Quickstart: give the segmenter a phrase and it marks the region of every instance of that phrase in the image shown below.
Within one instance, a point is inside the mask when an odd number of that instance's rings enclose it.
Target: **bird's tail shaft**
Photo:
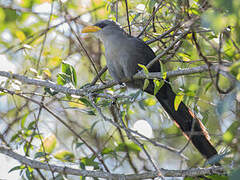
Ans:
[[[176,96],[176,95],[171,88],[170,85],[165,83],[164,85],[159,91],[156,95],[156,97],[165,110],[171,117],[179,128],[183,131],[183,134],[187,137],[203,156],[204,156],[208,159],[213,156],[217,154],[217,152],[209,140],[210,140],[208,133],[205,128],[201,121],[197,118],[195,116],[187,106],[186,106],[182,101],[178,107],[177,111],[175,110],[174,105],[174,100]],[[150,92],[148,87],[147,93],[153,94],[151,89]]]

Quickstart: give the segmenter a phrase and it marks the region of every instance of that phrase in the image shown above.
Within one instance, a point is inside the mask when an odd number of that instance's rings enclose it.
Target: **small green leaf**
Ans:
[[[32,180],[33,179],[31,169],[30,171],[28,167],[26,170],[26,178],[27,176],[28,180]]]
[[[19,134],[17,133],[14,135],[13,135],[10,141],[11,142],[15,141],[18,137],[19,139]]]
[[[164,81],[162,80],[158,81],[160,80],[155,79],[153,80],[154,84],[154,95],[158,94],[157,93],[161,88],[164,84]]]
[[[67,63],[63,62],[62,63],[62,72],[70,76],[70,80],[75,87],[76,87],[77,83],[77,79],[76,72],[73,66]]]
[[[94,111],[90,110],[88,110],[86,111],[88,115],[94,115],[95,116],[96,115]]]
[[[144,100],[144,104],[147,106],[154,106],[156,103],[156,99],[154,98],[148,98]]]
[[[35,153],[34,157],[35,159],[38,158],[43,157],[47,155],[45,152],[39,152]]]
[[[84,163],[85,166],[92,166],[95,168],[93,169],[98,169],[99,168],[99,164],[98,163],[94,161],[95,157],[96,156],[94,156],[90,158],[86,157],[81,159],[81,162]]]
[[[46,153],[51,153],[54,149],[56,147],[57,141],[56,136],[54,134],[50,134],[50,135],[44,138],[43,141],[41,149],[41,151],[45,150]],[[43,148],[44,146],[44,150]]]
[[[80,168],[85,170],[85,164],[81,162],[80,163]]]
[[[147,88],[149,84],[149,80],[147,79],[145,79],[143,87],[143,91],[144,90]]]
[[[212,85],[213,84],[211,80],[208,84],[207,82],[207,85],[205,87],[204,93],[206,93]]]
[[[113,149],[109,148],[104,148],[101,153],[102,155],[107,154],[111,154],[115,151]]]
[[[58,92],[51,89],[52,88],[46,88],[45,86],[44,91],[46,92],[52,96],[53,96],[57,94],[58,94]],[[63,84],[62,83],[62,85],[63,85]]]
[[[59,151],[53,154],[53,156],[57,159],[61,160],[61,161],[65,162],[69,161],[67,162],[73,162],[75,158],[74,154],[72,152],[65,150],[59,150]]]
[[[176,97],[175,95],[174,103],[174,107],[175,111],[177,111],[180,104],[184,96],[183,92],[179,91],[181,92],[177,93]]]
[[[129,151],[136,152],[140,152],[141,150],[141,148],[137,145],[134,143],[120,143],[115,149],[115,151],[126,152],[128,150]]]
[[[92,107],[91,103],[87,100],[89,99],[83,98],[79,98],[80,101],[87,107]]]
[[[25,126],[26,119],[29,114],[30,113],[26,113],[21,120],[21,128],[24,129],[24,124]]]
[[[25,168],[25,165],[19,165],[21,166],[16,166],[9,170],[8,173],[13,172],[11,171],[21,170]]]
[[[57,76],[57,84],[62,85],[64,85],[68,83],[68,80],[69,78],[66,74],[62,73],[58,73]]]
[[[148,75],[149,73],[149,72],[146,66],[141,64],[138,64],[138,66],[142,68],[144,71],[145,75]]]
[[[162,79],[165,80],[166,80],[167,76],[167,72],[162,72]]]

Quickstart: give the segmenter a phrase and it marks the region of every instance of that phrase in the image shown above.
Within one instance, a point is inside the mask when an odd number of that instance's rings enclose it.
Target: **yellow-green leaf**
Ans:
[[[71,162],[73,161],[75,157],[73,153],[66,150],[59,150],[61,151],[57,151],[56,154],[55,152],[53,156],[57,159],[58,159],[64,162],[68,161]]]
[[[148,75],[149,73],[149,72],[146,66],[141,64],[139,64],[137,65],[143,69],[145,74]]]
[[[148,98],[144,100],[144,104],[148,106],[153,106],[157,103],[156,102],[155,98]]]
[[[143,87],[143,91],[144,90],[147,88],[149,84],[149,80],[147,79],[145,79]]]
[[[179,94],[178,92],[174,100],[174,107],[175,111],[177,111],[180,104],[184,96],[183,92],[179,92]]]
[[[20,41],[24,41],[26,38],[25,34],[21,31],[16,31],[16,35],[17,37]]]
[[[44,150],[43,150],[43,147],[41,147],[41,151],[43,151],[46,150],[45,151],[47,153],[51,153],[54,149],[56,146],[57,142],[56,138],[54,134],[52,134],[43,139],[43,141]]]

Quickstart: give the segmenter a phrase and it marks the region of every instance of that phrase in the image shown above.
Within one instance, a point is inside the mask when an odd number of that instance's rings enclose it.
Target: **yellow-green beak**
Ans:
[[[84,33],[89,33],[96,32],[100,30],[101,30],[101,28],[97,26],[87,26],[83,28],[81,32]]]

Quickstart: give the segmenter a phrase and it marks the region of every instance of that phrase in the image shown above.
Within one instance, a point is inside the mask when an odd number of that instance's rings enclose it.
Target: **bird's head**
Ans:
[[[84,27],[81,32],[84,33],[95,33],[93,34],[102,40],[106,39],[107,36],[114,34],[119,31],[123,31],[117,23],[111,20],[102,20],[93,25]]]

